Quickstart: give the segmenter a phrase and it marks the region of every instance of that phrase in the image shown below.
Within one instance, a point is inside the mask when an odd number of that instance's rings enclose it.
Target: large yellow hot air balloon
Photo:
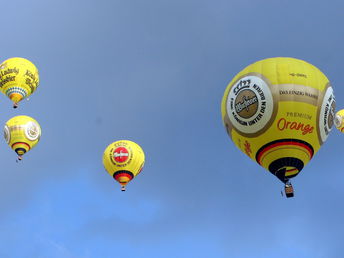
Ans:
[[[30,150],[37,144],[40,139],[41,134],[41,130],[40,126],[36,120],[28,116],[15,116],[6,122],[4,129],[4,137],[7,143],[18,155],[18,159],[21,160],[23,155]]]
[[[340,110],[336,113],[335,117],[335,121],[334,122],[336,127],[340,132],[344,133],[344,109],[341,110]]]
[[[0,87],[3,94],[4,94],[14,102],[13,107],[16,108],[21,100],[26,98],[30,96],[37,88],[39,83],[39,75],[38,70],[35,65],[25,58],[15,57],[6,60],[0,64]]]
[[[269,171],[284,183],[287,197],[293,196],[293,191],[289,179],[297,175],[312,158],[326,140],[334,122],[335,99],[332,88],[328,79],[318,68],[304,61],[292,58],[277,57],[259,61],[248,66],[235,76],[226,89],[222,101],[222,114],[223,122],[230,137],[237,147],[248,156]]]
[[[140,173],[144,165],[145,160],[145,156],[143,150],[139,145],[134,142],[127,140],[121,140],[111,143],[105,150],[103,156],[103,164],[108,173],[117,181],[122,185],[122,191],[125,191],[125,187],[127,183]]]

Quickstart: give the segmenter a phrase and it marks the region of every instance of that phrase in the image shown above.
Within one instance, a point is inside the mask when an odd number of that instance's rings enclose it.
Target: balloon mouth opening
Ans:
[[[30,145],[26,144],[28,143],[20,142],[18,142],[11,145],[12,149],[16,152],[18,156],[22,156],[23,155],[30,150]]]
[[[21,101],[23,99],[23,95],[22,95],[18,93],[13,93],[9,95],[9,97],[14,103],[14,105],[18,105],[16,104]]]
[[[295,177],[299,172],[303,169],[304,165],[303,161],[297,158],[293,157],[284,157],[286,158],[281,158],[274,161],[269,165],[269,171],[282,181],[284,183],[288,182],[289,178]]]
[[[125,191],[125,186],[132,180],[134,176],[132,172],[124,170],[122,170],[114,173],[113,178],[122,185],[122,191]]]
[[[290,178],[295,177],[312,158],[314,154],[313,146],[306,142],[299,139],[280,139],[268,143],[264,145],[257,151],[256,158],[257,163],[264,167],[278,178],[284,183]]]
[[[20,157],[26,153],[26,150],[22,148],[18,148],[16,149],[15,150],[16,154],[17,152],[18,157]]]

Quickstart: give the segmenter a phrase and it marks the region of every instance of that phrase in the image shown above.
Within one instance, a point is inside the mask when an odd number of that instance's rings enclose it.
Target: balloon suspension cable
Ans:
[[[126,191],[126,190],[125,186],[122,186],[121,189],[122,192]]]
[[[18,108],[18,103],[14,103],[13,106],[14,109]]]

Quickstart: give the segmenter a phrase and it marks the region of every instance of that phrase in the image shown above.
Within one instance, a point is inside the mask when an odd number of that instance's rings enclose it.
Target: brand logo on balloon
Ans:
[[[40,128],[37,124],[31,121],[26,124],[25,134],[28,139],[32,141],[37,140],[40,136],[41,133]]]
[[[287,130],[291,130],[300,131],[302,135],[310,134],[314,132],[313,131],[314,127],[311,124],[293,121],[288,121],[288,120],[284,118],[280,118],[277,122],[277,126],[278,130],[282,131]]]
[[[123,163],[127,161],[129,157],[129,153],[127,149],[124,147],[119,147],[114,150],[113,157],[114,161],[119,163]]]
[[[242,118],[249,118],[256,114],[258,107],[258,98],[256,94],[251,90],[244,90],[240,92],[235,100],[235,110],[238,115]]]
[[[333,93],[333,89],[330,85],[327,89],[325,94],[323,100],[320,111],[319,118],[319,129],[322,143],[325,142],[331,130],[334,123],[335,117],[335,98]]]
[[[262,76],[250,75],[245,76],[234,83],[229,92],[227,100],[227,114],[232,125],[240,132],[247,134],[253,134],[265,128],[272,116],[274,104],[272,94],[267,81]]]
[[[9,129],[7,125],[5,125],[4,130],[4,137],[8,145],[10,142],[10,140],[11,138]]]

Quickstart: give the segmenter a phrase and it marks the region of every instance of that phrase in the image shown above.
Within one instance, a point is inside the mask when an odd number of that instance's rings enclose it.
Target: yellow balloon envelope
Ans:
[[[4,94],[13,101],[15,107],[17,107],[17,103],[24,99],[28,97],[37,89],[39,82],[39,75],[38,70],[35,65],[25,58],[15,57],[6,60],[0,64],[0,87],[3,94]]]
[[[18,155],[20,161],[22,156],[23,155],[30,150],[37,144],[40,139],[41,133],[41,128],[36,120],[28,116],[16,116],[7,121],[4,128],[4,137],[7,143]]]
[[[284,183],[289,182],[289,178],[296,176],[312,158],[326,140],[334,122],[335,99],[332,88],[326,76],[316,67],[304,61],[292,58],[277,57],[259,61],[248,66],[235,76],[226,89],[222,101],[222,118],[227,131],[232,140],[241,151],[276,176]]]
[[[334,122],[336,127],[340,132],[344,133],[344,109],[343,109],[339,111],[338,111],[335,116],[335,120]]]
[[[105,150],[103,156],[103,164],[108,173],[117,181],[122,185],[122,191],[125,191],[125,187],[129,181],[130,181],[140,173],[144,165],[145,160],[145,156],[143,150],[139,145],[134,142],[126,140],[122,140],[111,143]]]

